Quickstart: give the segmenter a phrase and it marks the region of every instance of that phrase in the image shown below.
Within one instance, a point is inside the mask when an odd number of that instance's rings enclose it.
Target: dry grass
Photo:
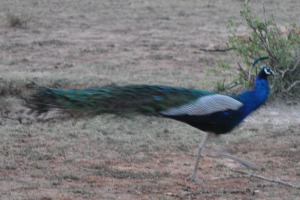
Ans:
[[[36,2],[31,0],[0,2],[0,11],[13,10],[16,15],[27,12],[36,19],[27,29],[13,29],[6,27],[1,30],[0,49],[0,68],[1,72],[0,89],[1,96],[0,157],[0,199],[177,199],[297,199],[300,194],[298,190],[252,178],[215,179],[219,177],[235,175],[230,169],[245,170],[242,166],[228,160],[206,156],[201,162],[199,177],[207,181],[201,187],[185,180],[190,173],[194,163],[193,153],[203,136],[201,132],[183,124],[171,120],[137,116],[131,119],[119,118],[108,115],[92,119],[68,120],[66,116],[55,113],[37,117],[29,114],[17,97],[28,94],[34,85],[48,85],[56,87],[79,88],[115,84],[119,85],[140,83],[173,85],[185,87],[200,88],[209,90],[213,88],[212,82],[219,79],[205,72],[220,59],[229,57],[226,53],[199,52],[200,48],[213,45],[224,45],[227,33],[225,26],[228,13],[238,21],[239,11],[234,1],[225,4],[221,1],[130,1],[70,1],[62,2],[42,1]],[[273,103],[260,110],[231,134],[223,137],[227,148],[232,154],[248,159],[264,167],[264,171],[249,171],[268,177],[279,178],[299,185],[300,179],[299,105],[289,106]],[[298,13],[296,2],[288,1],[268,3],[267,8],[279,6],[282,16],[293,21],[297,21]],[[209,156],[214,149],[215,145],[209,145],[207,150]],[[254,2],[260,10],[260,2]],[[5,24],[5,18],[1,18],[1,24]],[[232,64],[236,64],[236,60],[231,60]]]

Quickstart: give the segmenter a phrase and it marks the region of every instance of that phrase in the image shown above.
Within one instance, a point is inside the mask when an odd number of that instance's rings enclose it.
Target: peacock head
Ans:
[[[258,73],[258,77],[262,78],[266,78],[271,75],[275,75],[276,73],[276,72],[272,70],[272,69],[267,66],[263,66],[259,74]]]
[[[277,73],[270,68],[271,67],[266,66],[262,66],[261,70],[258,75],[259,78],[266,78],[270,75],[274,75]],[[265,57],[260,57],[256,59],[253,63],[253,65],[254,67],[257,63],[262,61],[268,59],[268,56],[263,56]]]

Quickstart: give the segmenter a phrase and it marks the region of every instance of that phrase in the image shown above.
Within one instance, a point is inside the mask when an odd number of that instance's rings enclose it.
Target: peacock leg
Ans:
[[[249,168],[254,169],[261,169],[261,167],[250,161],[245,160],[232,155],[228,152],[227,151],[222,144],[223,142],[220,137],[216,137],[215,141],[218,147],[217,153],[217,157],[218,156],[224,157],[239,163]]]
[[[227,152],[218,152],[218,155],[232,160],[241,164],[249,168],[260,170],[258,169],[262,169],[262,167],[250,161],[244,160],[240,158],[236,157],[232,155]]]
[[[199,163],[201,155],[202,152],[211,134],[206,133],[206,135],[204,139],[200,144],[198,150],[196,158],[196,162],[192,173],[187,179],[191,180],[196,183],[201,184],[202,182],[201,180],[196,177],[197,172],[199,165]]]

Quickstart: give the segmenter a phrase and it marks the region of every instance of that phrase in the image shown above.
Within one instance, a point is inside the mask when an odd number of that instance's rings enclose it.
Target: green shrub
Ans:
[[[273,15],[266,16],[265,9],[262,17],[253,15],[249,4],[246,0],[240,13],[243,22],[242,25],[246,25],[249,32],[247,35],[242,36],[237,34],[236,31],[239,25],[233,23],[232,20],[229,20],[228,27],[231,33],[228,40],[228,45],[233,48],[234,54],[240,58],[244,66],[239,65],[239,70],[240,72],[229,85],[238,86],[242,86],[242,89],[248,89],[253,85],[253,81],[258,71],[257,67],[252,67],[252,62],[257,58],[263,56],[267,56],[270,58],[264,62],[271,67],[279,74],[271,80],[272,94],[278,97],[300,97],[300,28],[295,24],[291,24],[286,27],[279,28]],[[224,82],[221,88],[226,89],[228,88],[228,84],[225,86]],[[216,87],[220,88],[220,82]]]

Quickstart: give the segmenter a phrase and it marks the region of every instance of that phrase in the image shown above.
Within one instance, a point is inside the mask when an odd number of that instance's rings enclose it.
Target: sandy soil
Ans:
[[[216,0],[190,1],[170,0],[162,1],[128,0],[100,1],[90,0],[86,1],[72,0],[65,1],[3,0],[0,4],[1,17],[0,40],[1,99],[0,154],[0,199],[39,199],[43,200],[98,199],[300,199],[300,190],[254,177],[242,177],[237,171],[257,174],[274,180],[287,182],[299,187],[300,181],[300,108],[297,102],[290,105],[278,103],[270,103],[249,118],[231,134],[223,137],[228,151],[234,155],[250,160],[262,166],[263,170],[249,170],[232,161],[211,156],[216,145],[210,144],[207,148],[207,156],[202,159],[198,175],[205,182],[200,186],[186,180],[194,164],[193,153],[204,134],[188,126],[167,120],[139,117],[135,119],[116,119],[110,116],[100,117],[95,119],[74,121],[52,115],[36,117],[28,114],[17,95],[24,94],[17,88],[22,84],[36,84],[69,87],[89,87],[97,85],[139,83],[174,85],[185,87],[213,89],[213,83],[217,78],[207,74],[208,69],[215,65],[219,59],[232,59],[228,52],[207,52],[199,49],[224,48],[228,33],[226,26],[228,16],[235,22],[240,22],[239,15],[242,1],[235,0],[227,1]],[[300,0],[278,1],[263,1],[267,11],[274,12],[283,26],[288,22],[300,22]],[[16,28],[8,27],[7,12],[21,17],[26,22],[22,27]],[[250,1],[258,14],[262,13],[262,1]],[[245,33],[245,27],[237,31]],[[233,59],[231,63],[236,64],[238,59]]]

